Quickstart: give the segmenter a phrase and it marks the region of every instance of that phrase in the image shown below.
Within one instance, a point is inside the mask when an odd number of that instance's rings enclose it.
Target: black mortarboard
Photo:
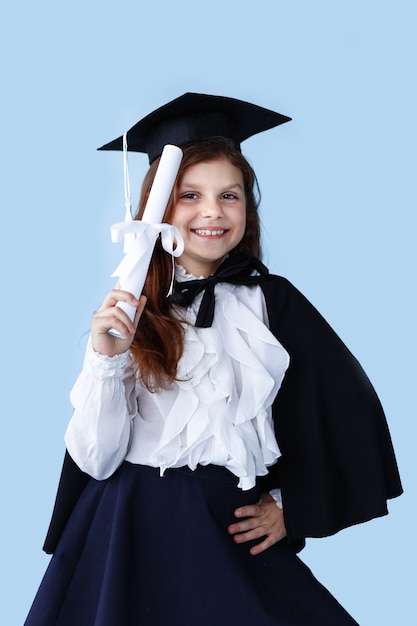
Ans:
[[[163,147],[167,144],[182,146],[188,143],[200,141],[217,136],[222,136],[233,140],[239,147],[241,142],[251,136],[291,120],[291,118],[259,106],[236,99],[226,97],[192,93],[185,94],[155,110],[133,126],[127,133],[127,146],[130,151],[143,152],[148,154],[150,163],[162,153]],[[123,135],[98,149],[100,150],[123,150]]]

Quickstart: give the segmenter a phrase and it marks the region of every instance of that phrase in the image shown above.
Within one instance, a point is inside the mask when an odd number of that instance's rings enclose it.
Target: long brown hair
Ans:
[[[163,249],[158,239],[156,244],[143,291],[147,298],[147,303],[138,326],[131,350],[138,367],[142,382],[151,392],[164,388],[177,379],[177,370],[178,362],[183,352],[184,330],[183,323],[172,312],[172,305],[167,297],[172,275],[172,259]],[[183,157],[178,174],[176,184],[164,215],[164,221],[169,223],[175,207],[177,188],[185,172],[189,167],[198,163],[211,161],[221,158],[226,158],[242,172],[245,187],[246,207],[246,228],[242,239],[231,253],[246,250],[251,251],[255,256],[260,257],[260,225],[258,211],[260,196],[255,173],[251,166],[230,140],[220,137],[183,146]],[[143,181],[138,211],[135,219],[141,219],[159,162],[158,158],[152,164]]]

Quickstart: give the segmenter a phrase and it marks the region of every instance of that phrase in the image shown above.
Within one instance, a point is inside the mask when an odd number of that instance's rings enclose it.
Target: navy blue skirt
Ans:
[[[126,463],[107,481],[90,480],[74,510],[52,558],[24,626],[255,626],[350,626],[357,624],[326,589],[317,580],[284,540],[255,557],[249,554],[250,543],[236,544],[226,530],[235,519],[233,513],[237,507],[257,502],[260,494],[257,488],[244,492],[237,487],[237,479],[223,467],[199,467],[194,473],[186,468],[169,470],[160,478],[158,469]]]

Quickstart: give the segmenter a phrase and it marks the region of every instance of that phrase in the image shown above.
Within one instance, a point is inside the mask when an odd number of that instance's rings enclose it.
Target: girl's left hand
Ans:
[[[286,534],[283,512],[277,505],[273,497],[269,494],[263,493],[258,503],[254,505],[250,505],[238,508],[234,511],[235,517],[247,519],[231,524],[228,528],[229,534],[234,535],[234,542],[241,543],[265,537],[265,539],[250,549],[251,555],[256,555],[264,551],[277,542],[284,538]]]

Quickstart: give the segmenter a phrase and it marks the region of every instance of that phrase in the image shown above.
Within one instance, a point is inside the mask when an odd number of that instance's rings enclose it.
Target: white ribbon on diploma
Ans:
[[[165,251],[174,257],[180,256],[184,250],[184,243],[180,233],[176,227],[166,223],[154,224],[149,224],[136,220],[126,222],[122,222],[115,224],[111,227],[112,241],[116,243],[121,241],[126,234],[133,234],[134,238],[129,241],[128,249],[119,265],[113,273],[111,277],[119,277],[120,288],[131,293],[138,299],[142,291],[157,238],[161,233],[161,242]],[[121,307],[129,316],[133,322],[136,308],[124,302],[118,302],[117,306]],[[167,295],[171,294],[172,287]]]
[[[112,242],[118,242],[124,239],[125,245],[125,255],[121,262],[112,275],[119,277],[120,289],[130,292],[137,298],[141,295],[156,241],[160,234],[163,248],[173,257],[178,257],[183,253],[184,243],[181,235],[177,228],[167,223],[161,223],[174,185],[182,157],[182,150],[176,146],[165,145],[144,212],[142,220],[134,220],[127,215],[125,221],[114,224],[111,228]],[[117,306],[121,307],[133,322],[136,308],[124,302],[118,302]],[[126,192],[127,152],[126,137],[124,137],[125,196]],[[108,332],[114,335],[120,337],[118,332],[113,329]],[[174,273],[173,275],[170,292],[173,285]],[[129,197],[126,204],[130,204]]]

